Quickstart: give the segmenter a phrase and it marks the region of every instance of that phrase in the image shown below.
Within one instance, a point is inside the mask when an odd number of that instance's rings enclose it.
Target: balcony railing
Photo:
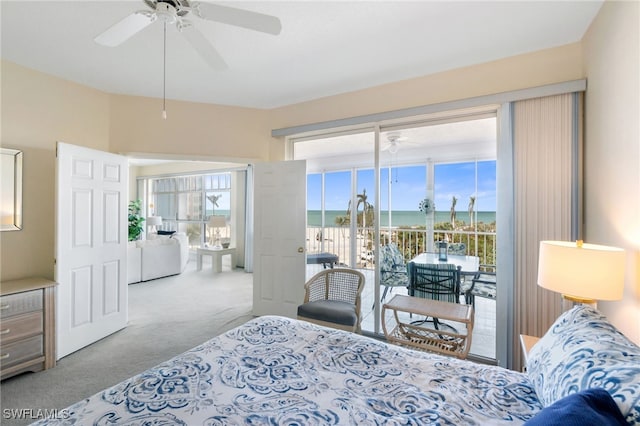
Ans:
[[[463,243],[466,247],[466,255],[479,256],[481,269],[495,272],[496,246],[496,232],[488,232],[461,230],[431,230],[399,227],[390,229],[386,228],[381,230],[381,241],[391,241],[396,243],[408,262],[418,254],[428,251],[428,233],[433,232],[433,243],[446,240],[450,243]],[[356,238],[354,258],[355,265],[352,260],[351,235],[349,227],[327,227],[309,226],[307,230],[307,253],[330,252],[339,256],[339,263],[356,267],[373,269],[374,263],[374,233],[372,228],[365,228],[359,227],[356,232]]]

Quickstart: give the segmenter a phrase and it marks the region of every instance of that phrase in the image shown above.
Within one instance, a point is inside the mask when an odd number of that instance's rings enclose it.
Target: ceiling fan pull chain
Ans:
[[[166,30],[167,24],[164,20],[164,30],[163,53],[163,105],[162,118],[166,120],[167,116],[166,109],[166,51],[167,47],[166,46]]]

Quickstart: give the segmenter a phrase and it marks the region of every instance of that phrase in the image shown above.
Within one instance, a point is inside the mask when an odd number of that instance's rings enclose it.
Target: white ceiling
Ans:
[[[331,1],[283,1],[223,2],[219,3],[280,17],[283,29],[280,35],[274,36],[204,20],[193,18],[199,30],[213,43],[228,65],[226,71],[213,71],[172,26],[168,29],[167,53],[168,57],[166,96],[171,99],[259,108],[271,108],[369,87],[579,41],[600,8],[602,0],[592,1]],[[162,23],[157,21],[118,47],[110,48],[95,44],[94,37],[132,12],[147,8],[142,1],[2,1],[1,5],[1,55],[3,59],[108,92],[162,98]]]
[[[385,166],[395,166],[420,163],[428,161],[438,162],[487,160],[496,158],[497,140],[497,131],[496,118],[484,115],[474,119],[441,123],[425,123],[398,130],[384,131],[380,133],[380,165]],[[375,137],[372,131],[334,136],[297,142],[294,149],[295,159],[307,159],[307,172],[319,172],[325,170],[346,170],[354,167],[369,168],[374,166]],[[395,151],[390,149],[390,139],[392,135],[399,138]]]

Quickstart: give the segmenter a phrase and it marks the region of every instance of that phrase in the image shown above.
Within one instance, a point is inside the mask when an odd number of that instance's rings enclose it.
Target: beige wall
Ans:
[[[56,140],[102,150],[109,150],[109,95],[99,91],[24,68],[8,62],[1,61],[1,123],[0,140],[3,147],[21,149],[24,153],[23,188],[23,230],[0,233],[0,281],[31,276],[41,276],[53,280],[54,270],[54,234],[55,158]]]
[[[161,118],[162,105],[161,100],[157,99],[129,96],[115,95],[111,97],[110,148],[113,153],[147,153],[159,155],[177,155],[183,159],[220,161],[245,163],[269,159],[270,126],[268,120],[268,113],[264,110],[175,101],[167,101],[167,120]]]
[[[640,250],[640,50],[639,40],[640,2],[606,1],[583,41],[585,73],[588,79],[588,88],[586,97],[585,198],[585,241],[621,247],[628,251],[624,300],[620,302],[600,302],[599,307],[621,331],[635,341],[640,343],[640,267],[638,254]]]
[[[281,128],[414,107],[538,86],[583,78],[580,43],[576,43],[564,46],[440,73],[388,84],[377,87],[311,101],[272,110],[270,122],[273,128]]]

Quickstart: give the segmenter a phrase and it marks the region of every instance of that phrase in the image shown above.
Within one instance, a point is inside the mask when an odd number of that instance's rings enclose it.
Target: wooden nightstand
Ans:
[[[540,338],[532,336],[521,334],[520,337],[521,348],[522,348],[524,365],[523,370],[525,369],[528,361],[528,355],[531,349],[540,339]]]

